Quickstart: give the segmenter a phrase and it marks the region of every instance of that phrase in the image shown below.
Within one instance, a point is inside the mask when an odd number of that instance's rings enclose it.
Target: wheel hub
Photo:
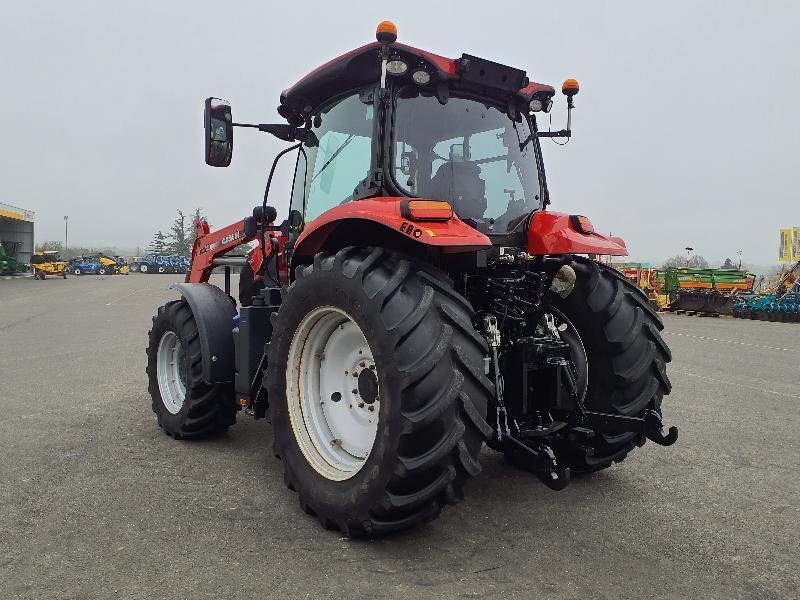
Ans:
[[[373,368],[364,368],[358,375],[358,392],[363,401],[367,404],[372,405],[378,400],[378,381]]]
[[[157,377],[159,389],[164,406],[171,414],[177,414],[183,406],[186,396],[186,363],[184,350],[180,339],[172,330],[163,333],[157,351]]]
[[[326,478],[339,481],[350,478],[359,471],[368,458],[376,437],[380,405],[380,387],[372,352],[361,329],[346,312],[334,307],[321,307],[309,313],[300,324],[292,341],[287,368],[287,400],[292,427],[299,446],[311,466]]]

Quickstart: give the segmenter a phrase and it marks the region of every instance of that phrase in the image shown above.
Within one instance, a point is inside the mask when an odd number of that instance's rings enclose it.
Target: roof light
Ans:
[[[564,81],[562,85],[562,93],[569,97],[573,96],[579,92],[579,84],[577,80],[571,78]]]
[[[386,69],[388,73],[395,76],[404,74],[408,69],[407,63],[399,59],[394,59],[386,62]]]
[[[412,74],[412,80],[419,85],[424,85],[428,84],[431,80],[430,74],[426,71],[422,69],[417,69]]]
[[[377,41],[383,44],[390,44],[395,42],[397,38],[397,26],[392,22],[387,20],[379,23],[376,29],[376,37]]]
[[[408,200],[401,203],[401,215],[406,218],[421,221],[447,221],[453,217],[453,210],[451,205],[445,201],[415,200]]]

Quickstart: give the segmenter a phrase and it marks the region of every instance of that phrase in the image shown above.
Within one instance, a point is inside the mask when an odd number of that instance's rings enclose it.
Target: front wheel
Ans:
[[[643,292],[614,269],[587,259],[575,257],[570,264],[577,274],[576,286],[566,299],[553,296],[551,300],[555,308],[566,316],[572,326],[565,331],[575,331],[585,351],[585,360],[588,364],[588,383],[584,403],[588,410],[632,417],[644,417],[647,410],[654,410],[660,414],[662,397],[670,393],[671,385],[666,373],[666,365],[671,359],[671,352],[660,334],[663,324]],[[641,446],[646,439],[632,432],[613,435],[602,434],[581,442],[563,440],[557,448],[565,462],[576,472],[591,472],[603,469],[624,459],[635,446]]]
[[[265,379],[274,431],[274,453],[283,460],[286,484],[298,493],[302,508],[326,526],[350,536],[390,533],[436,517],[445,504],[459,501],[465,481],[480,471],[478,457],[484,436],[491,432],[483,417],[494,389],[482,370],[487,344],[471,327],[472,307],[453,289],[448,276],[424,264],[380,248],[350,248],[331,254],[317,254],[312,265],[298,269],[298,278],[288,289],[274,323]]]
[[[169,435],[177,439],[186,438],[197,438],[224,431],[235,422],[236,408],[232,384],[206,384],[202,379],[202,353],[197,324],[188,303],[184,299],[170,302],[158,309],[149,336],[146,371],[149,381],[148,389],[152,400],[152,409],[156,416],[159,426]]]

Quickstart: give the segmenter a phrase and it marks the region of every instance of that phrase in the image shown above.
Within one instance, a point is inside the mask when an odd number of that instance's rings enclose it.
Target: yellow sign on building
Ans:
[[[3,217],[16,220],[33,222],[35,217],[35,212],[31,211],[3,203],[0,203],[0,217]]]
[[[780,229],[779,256],[779,262],[784,263],[792,263],[800,260],[800,227]]]

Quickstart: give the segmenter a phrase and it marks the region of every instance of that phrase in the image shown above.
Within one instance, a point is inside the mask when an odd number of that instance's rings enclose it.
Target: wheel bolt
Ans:
[[[366,365],[363,361],[361,364],[360,362],[360,367],[363,368],[365,368]]]
[[[358,395],[358,391],[357,389],[353,389],[352,392],[353,394]]]
[[[368,408],[369,411],[373,411],[375,410],[374,405],[370,405]]]
[[[365,405],[365,403],[364,402],[360,402],[358,405],[359,408],[363,408]]]

